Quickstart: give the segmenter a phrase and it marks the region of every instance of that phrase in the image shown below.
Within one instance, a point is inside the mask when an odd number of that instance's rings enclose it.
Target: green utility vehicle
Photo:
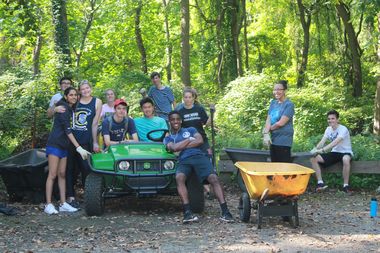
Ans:
[[[111,145],[105,153],[92,154],[88,161],[91,168],[91,173],[87,176],[85,184],[84,200],[85,204],[85,212],[90,216],[103,214],[105,206],[105,200],[108,198],[129,195],[135,195],[138,197],[153,197],[159,194],[170,195],[177,194],[175,175],[177,166],[177,162],[176,157],[173,153],[169,153],[162,141],[167,130],[153,130],[147,134],[150,140],[161,142],[126,142],[115,145]],[[191,208],[195,212],[202,212],[204,208],[204,200],[203,187],[194,173],[188,179],[187,185],[188,189]],[[151,134],[159,131],[164,132],[160,138],[152,138]]]

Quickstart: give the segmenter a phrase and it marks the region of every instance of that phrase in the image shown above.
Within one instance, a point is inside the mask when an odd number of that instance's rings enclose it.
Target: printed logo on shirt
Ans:
[[[80,108],[80,110],[75,112],[75,116],[74,127],[75,130],[86,131],[88,130],[87,127],[88,124],[87,119],[91,114],[91,110],[87,108]]]
[[[332,133],[328,134],[328,138],[330,141],[334,141],[338,136],[338,132],[330,132]]]
[[[198,112],[195,112],[191,113],[183,115],[183,121],[184,121],[200,120],[201,119]]]
[[[183,133],[182,136],[185,140],[186,139],[190,137],[190,132],[187,131]]]

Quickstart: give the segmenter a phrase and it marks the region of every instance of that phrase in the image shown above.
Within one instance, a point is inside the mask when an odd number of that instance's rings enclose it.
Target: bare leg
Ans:
[[[214,174],[210,174],[207,179],[210,184],[212,187],[214,191],[215,195],[217,198],[220,204],[225,203],[225,200],[223,190],[217,176]]]
[[[343,174],[342,172],[343,176],[344,184],[347,184],[347,186],[349,182],[350,170],[350,166],[351,156],[347,155],[344,155],[342,159],[343,165]]]
[[[183,204],[189,204],[189,200],[188,193],[185,182],[186,182],[186,175],[183,173],[178,173],[176,176],[177,188],[178,194],[179,194]]]
[[[48,155],[48,162],[49,172],[46,183],[46,190],[45,192],[46,196],[46,200],[47,204],[50,204],[52,201],[52,194],[54,181],[57,176],[58,167],[60,158],[56,156],[52,155]]]
[[[323,158],[319,155],[318,155],[315,157],[311,158],[310,162],[311,160],[312,167],[315,172],[316,177],[318,181],[322,181],[322,177],[321,170],[319,163],[319,162],[324,163],[324,162]]]
[[[58,168],[58,182],[60,194],[60,201],[62,205],[65,201],[66,203],[66,170],[67,158],[63,158],[59,161]]]

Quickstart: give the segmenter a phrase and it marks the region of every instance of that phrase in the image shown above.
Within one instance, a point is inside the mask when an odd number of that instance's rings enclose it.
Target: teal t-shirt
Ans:
[[[153,142],[147,138],[147,133],[153,130],[160,129],[168,129],[168,127],[166,121],[162,118],[155,116],[151,118],[142,117],[134,119],[138,135],[140,141],[144,141]],[[151,135],[151,137],[155,138],[159,138],[162,134],[162,132],[156,132]]]

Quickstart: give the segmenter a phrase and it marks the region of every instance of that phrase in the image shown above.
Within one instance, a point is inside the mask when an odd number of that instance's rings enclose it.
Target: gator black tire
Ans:
[[[103,196],[104,191],[105,189],[104,184],[104,180],[103,176],[92,173],[86,177],[85,186],[84,197],[85,211],[88,216],[99,216],[103,214],[104,212],[105,200]]]
[[[241,192],[246,192],[246,193],[248,192],[242,177],[241,174],[240,170],[238,170],[237,175],[237,182],[239,186],[239,188],[243,191]]]
[[[204,192],[203,184],[200,183],[195,173],[191,173],[189,177],[187,179],[187,187],[189,198],[191,210],[196,213],[202,213],[204,210],[205,203]]]
[[[240,198],[239,203],[239,212],[240,220],[243,222],[249,222],[251,213],[251,205],[249,195],[245,192],[243,192]]]

